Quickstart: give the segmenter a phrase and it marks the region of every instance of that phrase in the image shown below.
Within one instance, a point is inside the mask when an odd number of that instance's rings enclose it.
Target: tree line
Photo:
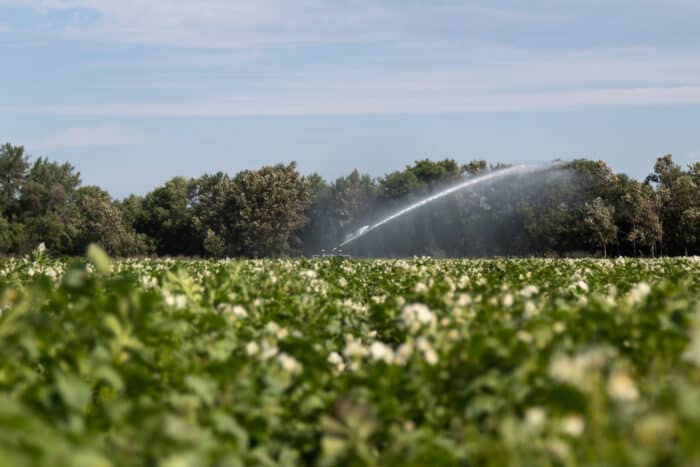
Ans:
[[[82,255],[89,243],[98,243],[114,256],[151,255],[219,257],[253,257],[309,255],[334,248],[351,232],[459,180],[508,167],[479,160],[460,165],[453,159],[417,161],[403,169],[375,179],[356,170],[329,183],[317,174],[301,175],[294,163],[243,171],[233,176],[220,172],[195,178],[176,177],[143,196],[133,195],[119,201],[98,186],[82,186],[79,172],[70,164],[29,157],[22,146],[0,145],[0,255],[23,255],[42,243],[55,255]],[[389,256],[431,255],[438,256],[545,255],[677,255],[700,254],[700,161],[682,168],[668,155],[658,158],[647,180],[639,181],[614,172],[604,162],[581,159],[566,164],[565,168],[488,184],[454,194],[392,222],[349,245],[346,252],[361,256]]]

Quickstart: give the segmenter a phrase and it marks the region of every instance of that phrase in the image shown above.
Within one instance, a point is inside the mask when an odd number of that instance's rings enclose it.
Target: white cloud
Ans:
[[[56,31],[68,37],[109,41],[211,48],[240,48],[296,44],[349,42],[406,39],[410,37],[427,39],[445,35],[446,30],[458,31],[459,36],[470,29],[519,24],[537,24],[554,21],[559,17],[554,14],[535,14],[522,9],[487,7],[449,2],[426,5],[420,2],[406,1],[399,3],[389,1],[363,0],[332,1],[326,0],[200,0],[196,2],[172,0],[0,0],[0,4],[21,4],[44,14],[54,11],[74,10],[91,12],[95,17],[93,21],[59,26]]]
[[[54,11],[93,12],[93,21],[66,24],[53,32],[62,36],[103,41],[171,45],[175,48],[147,47],[129,56],[104,54],[101,59],[78,63],[99,78],[88,84],[88,92],[75,94],[74,104],[18,105],[4,109],[19,113],[90,116],[157,117],[275,115],[335,115],[391,113],[535,111],[593,107],[698,103],[700,84],[700,52],[688,49],[637,47],[602,41],[600,47],[588,49],[555,43],[558,36],[545,37],[550,27],[560,32],[583,9],[587,15],[597,8],[586,7],[586,2],[571,2],[573,11],[536,0],[531,9],[477,5],[473,2],[440,2],[372,0],[198,0],[0,0],[0,4],[17,3],[48,13]],[[545,38],[513,46],[494,38],[509,37],[511,29]],[[82,96],[110,95],[96,90],[120,90],[121,102],[93,102]],[[596,26],[580,20],[571,34],[583,33]],[[690,8],[689,0],[677,0],[671,7],[658,9]],[[338,42],[355,42],[358,49],[337,47]],[[156,100],[153,96],[178,96],[187,97]],[[647,9],[653,1],[641,0]],[[313,48],[310,44],[330,46]]]
[[[18,113],[69,116],[151,118],[271,116],[289,116],[434,113],[485,112],[551,111],[607,107],[689,104],[700,104],[700,86],[656,87],[625,89],[605,89],[541,92],[454,93],[436,88],[406,91],[402,89],[356,89],[332,90],[294,95],[249,97],[224,95],[193,100],[146,102],[141,101],[82,105],[65,105],[4,108],[0,110]],[[82,140],[82,145],[90,145],[108,141],[112,144],[126,144],[132,140],[112,131],[95,132],[89,129],[72,129],[66,132],[71,138],[64,135],[51,141],[52,145]]]
[[[121,145],[144,143],[145,139],[140,133],[128,128],[116,125],[99,125],[90,127],[73,127],[67,128],[38,141],[32,145],[33,148],[40,149],[72,148],[102,146]]]

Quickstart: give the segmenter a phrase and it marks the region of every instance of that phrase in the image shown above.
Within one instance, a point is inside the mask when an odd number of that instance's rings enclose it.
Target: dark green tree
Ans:
[[[617,227],[614,223],[613,216],[614,208],[605,204],[601,197],[597,197],[590,203],[586,203],[584,207],[584,224],[590,236],[590,241],[599,248],[602,248],[604,257],[607,257],[607,246],[614,241],[617,235]]]
[[[124,256],[144,254],[149,252],[148,242],[145,236],[137,234],[133,227],[124,220],[123,213],[118,204],[114,203],[107,192],[95,186],[86,186],[78,189],[75,194],[75,204],[77,212],[77,233],[73,246],[73,253],[79,255],[84,254],[88,246],[92,243],[100,244],[108,253],[114,256]]]
[[[156,250],[159,255],[200,255],[203,247],[201,239],[193,225],[193,212],[191,204],[192,181],[182,177],[176,177],[146,195],[143,201],[141,211],[136,222],[136,231],[145,234],[154,241]]]
[[[45,158],[38,158],[32,165],[20,190],[19,205],[21,212],[21,222],[25,224],[27,233],[26,244],[20,246],[20,250],[27,250],[44,241],[48,250],[57,253],[67,253],[73,251],[75,241],[78,234],[77,215],[75,207],[75,193],[80,183],[80,175],[73,166],[67,163],[62,164],[51,162]]]
[[[233,180],[233,189],[231,202],[226,204],[231,213],[235,213],[235,222],[232,227],[236,241],[237,253],[249,257],[284,256],[294,255],[301,252],[301,243],[300,232],[306,221],[305,215],[311,202],[307,183],[296,169],[296,163],[286,165],[267,166],[255,171],[242,171]]]
[[[653,172],[646,180],[655,183],[660,203],[660,209],[663,232],[663,243],[664,253],[671,254],[686,254],[694,249],[697,236],[693,230],[695,225],[693,209],[700,205],[700,187],[696,184],[697,174],[697,164],[689,167],[690,171],[683,171],[681,167],[674,163],[671,155],[667,155],[657,159]],[[686,233],[686,229],[691,229],[691,233]]]
[[[16,146],[6,143],[0,147],[0,216],[5,216],[9,221],[12,220],[17,212],[17,201],[22,187],[26,178],[29,167],[29,158],[25,155],[23,146]]]

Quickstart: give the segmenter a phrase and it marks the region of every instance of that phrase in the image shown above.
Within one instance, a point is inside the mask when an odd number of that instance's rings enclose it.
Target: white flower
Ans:
[[[434,325],[437,319],[435,315],[426,305],[418,303],[405,306],[402,312],[402,318],[411,331],[415,333],[423,325]]]
[[[502,305],[507,308],[509,308],[513,305],[514,301],[513,295],[509,293],[508,293],[502,297]]]
[[[569,357],[565,355],[557,355],[550,361],[549,370],[550,376],[555,379],[575,386],[582,384],[586,376],[586,369],[581,359]]]
[[[457,306],[462,307],[469,305],[472,303],[472,299],[470,295],[465,293],[466,294],[460,294],[456,303]]]
[[[367,355],[368,351],[362,344],[359,340],[350,339],[346,344],[345,349],[342,351],[346,358],[354,359],[358,359],[363,357]]]
[[[155,288],[157,285],[157,281],[156,277],[150,276],[142,276],[140,281],[144,288]]]
[[[427,292],[428,291],[428,287],[423,283],[421,282],[417,282],[419,283],[416,283],[414,290],[416,294],[423,294]]]
[[[264,340],[262,343],[262,348],[260,354],[260,359],[264,360],[268,360],[278,354],[278,348],[275,343]]]
[[[184,309],[187,305],[187,297],[182,294],[173,295],[168,292],[165,292],[165,301],[167,305],[175,308],[176,309]]]
[[[524,308],[524,314],[525,318],[529,319],[532,318],[538,314],[538,310],[536,305],[531,300],[527,300],[525,303]]]
[[[280,327],[276,322],[272,321],[271,321],[266,324],[265,329],[268,333],[272,334],[276,334],[280,329]]]
[[[413,353],[414,348],[412,343],[402,343],[398,348],[395,357],[395,362],[400,365],[405,365],[411,357]]]
[[[626,296],[626,300],[628,304],[633,305],[637,304],[643,301],[651,292],[651,288],[649,284],[645,282],[640,282],[630,290]]]
[[[301,364],[293,357],[285,353],[281,353],[277,356],[277,360],[284,370],[292,374],[300,374],[303,368]]]
[[[628,373],[621,371],[615,371],[608,380],[607,391],[611,397],[620,401],[633,401],[639,398],[639,392],[635,383]]]
[[[383,343],[378,341],[376,341],[371,344],[370,349],[370,354],[373,360],[378,361],[382,361],[388,364],[392,363],[394,359],[394,351],[390,347]]]
[[[533,338],[532,334],[524,330],[519,330],[516,335],[517,339],[525,343],[529,343],[532,342]]]
[[[345,368],[345,364],[343,359],[341,356],[338,352],[333,352],[328,356],[327,360],[330,364],[334,366],[335,371],[340,372],[342,372]]]
[[[424,357],[427,363],[431,365],[435,365],[438,361],[438,356],[434,349],[430,348],[431,349],[426,349],[424,352]]]
[[[525,422],[528,427],[533,430],[540,430],[544,425],[546,421],[546,414],[545,410],[539,407],[534,407],[527,410],[525,414]]]
[[[246,354],[250,355],[251,356],[255,355],[259,352],[259,348],[258,344],[254,341],[252,341],[247,344],[245,348]]]
[[[461,288],[465,288],[470,283],[470,279],[469,276],[465,275],[461,276],[458,282],[458,287]]]
[[[561,431],[566,434],[571,436],[576,437],[580,436],[583,432],[585,428],[585,421],[580,415],[576,414],[571,414],[564,417],[561,421]]]
[[[46,251],[46,247],[44,242],[41,242],[37,247],[37,252],[41,254],[45,252]]]
[[[244,307],[237,305],[233,306],[225,303],[222,303],[217,306],[217,310],[221,313],[228,316],[231,321],[244,318],[248,316],[248,314]]]
[[[528,298],[538,293],[539,291],[538,287],[534,285],[528,285],[521,290],[520,294],[524,297]]]
[[[435,365],[438,361],[438,356],[436,352],[428,340],[424,338],[419,338],[416,342],[416,347],[421,351],[426,362],[431,365]]]

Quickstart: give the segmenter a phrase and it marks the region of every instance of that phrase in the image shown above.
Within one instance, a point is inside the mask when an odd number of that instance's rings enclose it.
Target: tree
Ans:
[[[592,243],[603,249],[604,257],[607,257],[607,245],[615,240],[617,233],[617,227],[613,221],[613,208],[606,205],[601,197],[597,197],[590,203],[586,203],[584,209],[584,225],[592,237]]]
[[[222,238],[210,229],[208,229],[203,243],[204,253],[208,256],[219,258],[223,258],[228,250],[228,248],[223,238]]]
[[[146,195],[143,201],[141,212],[136,222],[136,231],[145,234],[154,240],[157,253],[161,255],[197,255],[202,253],[202,243],[197,231],[193,228],[191,202],[192,181],[181,177],[176,177]]]
[[[684,230],[694,225],[692,209],[700,205],[700,187],[694,182],[697,178],[696,165],[690,166],[688,172],[683,171],[680,166],[674,163],[671,154],[658,158],[654,168],[654,173],[647,177],[647,181],[655,183],[661,206],[661,218],[664,235],[664,249],[671,254],[686,254],[692,247],[694,235],[687,235]]]
[[[487,161],[483,160],[474,160],[462,166],[460,170],[461,172],[466,173],[472,176],[476,176],[487,170],[488,166]]]
[[[67,253],[73,251],[75,238],[78,232],[77,219],[74,200],[75,191],[80,184],[80,175],[73,166],[67,163],[62,164],[51,162],[44,158],[38,158],[32,165],[21,188],[18,203],[21,212],[20,217],[21,222],[25,224],[27,233],[26,244],[21,246],[21,250],[32,248],[43,241],[49,250],[58,253]]]
[[[234,190],[234,185],[229,176],[221,172],[212,175],[206,174],[190,183],[189,193],[192,212],[192,225],[193,233],[201,239],[204,252],[218,257],[222,257],[236,250],[235,249],[232,227],[236,221],[236,214],[234,210],[227,208],[227,203],[230,203]]]
[[[389,200],[394,199],[399,199],[423,189],[424,185],[413,172],[409,170],[404,171],[396,171],[386,175],[386,176],[379,180],[379,187],[382,197]]]
[[[626,239],[633,243],[633,250],[636,255],[638,247],[648,248],[651,254],[654,255],[656,244],[662,240],[662,227],[659,212],[658,202],[656,194],[650,186],[641,184],[639,182],[633,181],[630,185],[630,190],[625,195],[625,211],[629,219],[630,229],[627,235]]]
[[[81,182],[80,175],[71,164],[66,163],[62,164],[51,162],[44,158],[38,158],[32,166],[21,189],[20,204],[23,212],[34,216],[52,212],[62,212],[70,205],[71,197]]]
[[[124,256],[141,254],[149,252],[147,239],[142,235],[138,235],[132,227],[125,222],[121,211],[118,205],[112,202],[111,198],[107,192],[95,186],[80,187],[76,192],[77,232],[73,245],[73,254],[83,255],[90,243],[98,243],[110,254],[116,256]]]
[[[352,173],[347,176],[338,178],[331,188],[334,200],[334,213],[341,231],[346,231],[353,228],[359,228],[362,219],[367,219],[369,214],[374,207],[376,203],[378,192],[378,187],[372,178],[367,175],[361,175],[356,168]]]
[[[333,248],[338,237],[338,227],[333,214],[333,196],[332,187],[318,174],[312,174],[305,177],[305,182],[308,188],[310,200],[309,206],[305,215],[308,220],[302,231],[301,235],[303,244],[303,251],[305,255],[310,255],[318,253],[322,250]]]
[[[26,177],[29,166],[28,158],[24,153],[24,148],[21,146],[14,146],[9,143],[0,146],[0,215],[6,215],[10,221],[17,210],[17,200],[21,189]]]
[[[698,243],[700,242],[700,207],[690,207],[681,214],[680,230],[684,247],[684,252],[686,256],[690,251],[696,252],[700,250]]]
[[[228,207],[237,215],[232,229],[237,240],[238,253],[250,257],[281,256],[296,254],[301,251],[300,231],[307,221],[305,215],[310,203],[310,199],[308,185],[296,169],[296,164],[269,166],[255,171],[243,171],[234,178],[231,203]]]
[[[412,166],[408,166],[406,170],[414,175],[421,182],[431,187],[437,184],[441,184],[456,179],[461,174],[459,166],[453,159],[446,159],[436,162],[431,161],[427,159],[416,161]]]

